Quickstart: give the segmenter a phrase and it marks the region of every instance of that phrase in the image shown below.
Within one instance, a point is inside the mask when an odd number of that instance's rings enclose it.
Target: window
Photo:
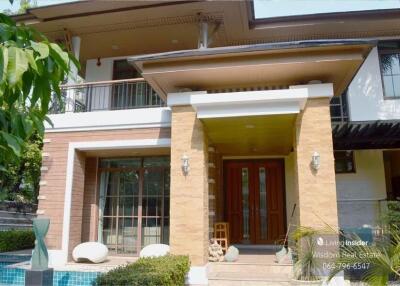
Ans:
[[[101,159],[100,163],[99,208],[98,241],[104,243],[113,254],[130,255],[138,255],[142,248],[150,244],[160,243],[169,244],[169,207],[170,173],[170,157],[146,157],[144,158]]]
[[[128,62],[125,58],[124,60],[116,60],[114,61],[113,70],[113,79],[116,80],[126,79],[137,78],[141,77],[140,73],[130,64]]]
[[[346,89],[341,96],[333,96],[330,102],[330,107],[331,121],[334,122],[347,122],[349,117],[348,114],[347,95],[347,91]]]
[[[335,173],[355,173],[354,155],[353,151],[334,151],[335,167]]]
[[[400,98],[400,42],[382,42],[378,44],[380,63],[382,80],[384,93],[384,97],[389,98]]]

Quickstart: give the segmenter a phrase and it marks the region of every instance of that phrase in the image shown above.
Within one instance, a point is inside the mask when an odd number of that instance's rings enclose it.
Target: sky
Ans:
[[[366,10],[385,9],[400,8],[400,0],[254,0],[255,6],[255,18],[263,18],[285,16],[300,15],[321,13],[336,12],[353,11]]]
[[[256,18],[263,18],[283,16],[298,15],[333,12],[382,9],[400,8],[400,0],[254,0],[255,6],[255,12]],[[19,0],[15,0],[14,6],[9,3],[9,0],[0,0],[0,12],[5,9],[18,10],[19,6]],[[74,2],[70,0],[37,0],[38,6],[42,6],[67,2]]]
[[[14,4],[12,6],[9,1],[10,0],[0,0],[0,11],[2,11],[6,9],[11,9],[9,10],[15,11],[19,9],[19,0],[14,0]],[[70,0],[37,0],[37,5],[40,6],[50,5],[68,2],[74,2]]]

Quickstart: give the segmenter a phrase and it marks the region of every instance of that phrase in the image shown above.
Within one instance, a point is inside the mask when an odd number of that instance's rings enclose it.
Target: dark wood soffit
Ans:
[[[400,148],[400,120],[381,120],[376,121],[365,121],[341,123],[333,123],[332,128],[334,150],[348,150],[371,149],[389,149]]]

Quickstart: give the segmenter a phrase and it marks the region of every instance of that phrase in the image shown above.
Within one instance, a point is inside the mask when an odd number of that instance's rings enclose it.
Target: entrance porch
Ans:
[[[171,252],[179,254],[189,254],[193,265],[198,267],[207,263],[208,253],[208,239],[213,237],[213,227],[215,222],[228,222],[230,230],[230,243],[240,246],[272,246],[282,242],[289,226],[304,226],[319,227],[327,223],[334,228],[338,227],[337,205],[329,101],[333,93],[332,86],[328,84],[314,84],[283,90],[241,92],[242,103],[241,110],[234,110],[230,115],[218,117],[221,112],[210,104],[208,109],[207,101],[227,100],[224,107],[229,109],[229,102],[238,94],[234,92],[217,94],[189,93],[168,95],[172,112],[171,139],[171,233],[170,238]],[[270,110],[277,105],[285,106],[290,93],[292,108],[291,113],[283,111],[278,115]],[[249,98],[258,100],[258,106],[263,105],[265,114],[254,114],[255,104]],[[190,169],[186,174],[182,170],[182,158],[187,158]],[[317,167],[312,165],[312,156],[316,151],[320,155]],[[279,93],[289,95],[280,100],[274,99],[273,103],[270,98]],[[297,207],[292,217],[292,213],[295,203]],[[194,217],[202,219],[194,221]],[[309,94],[315,95],[309,99]]]

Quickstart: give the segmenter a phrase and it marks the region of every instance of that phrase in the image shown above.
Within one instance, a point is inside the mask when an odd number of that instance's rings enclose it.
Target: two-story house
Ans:
[[[38,214],[52,219],[46,240],[52,265],[70,262],[72,249],[83,241],[99,241],[105,244],[113,255],[137,256],[144,246],[154,243],[167,243],[174,254],[189,254],[191,261],[191,282],[198,284],[207,284],[208,247],[215,222],[229,222],[230,243],[240,246],[265,247],[284,237],[289,224],[318,227],[325,223],[343,229],[376,228],[386,199],[400,199],[400,40],[400,10],[365,11],[264,19],[255,19],[251,2],[199,1],[172,2],[158,1],[144,2],[122,1],[80,1],[31,9],[15,19],[41,31],[52,40],[62,42],[80,61],[83,69],[69,79],[63,87],[64,104],[53,104],[50,117],[54,126],[46,127]]]

